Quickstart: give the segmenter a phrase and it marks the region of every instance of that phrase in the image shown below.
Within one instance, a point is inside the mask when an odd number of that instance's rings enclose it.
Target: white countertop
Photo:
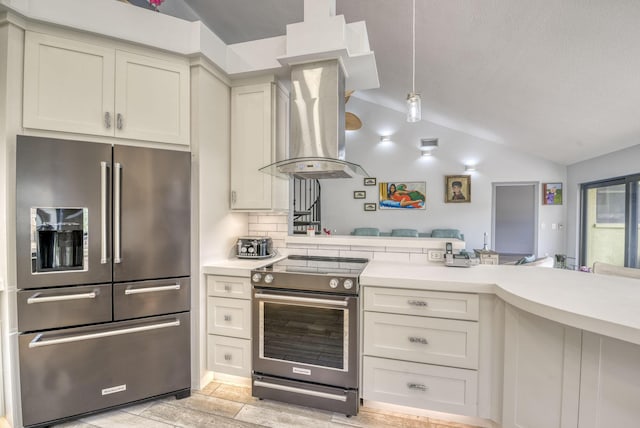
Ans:
[[[241,259],[237,258],[229,259],[224,259],[208,263],[202,267],[202,273],[205,274],[231,276],[250,277],[250,271],[262,267],[267,266],[286,257],[285,255],[277,255],[267,259]]]
[[[634,343],[640,345],[640,280],[635,279],[540,267],[492,265],[481,265],[468,268],[461,268],[404,263],[371,261],[359,279],[363,286],[377,286],[477,293],[492,293],[515,307],[539,316],[570,326]]]

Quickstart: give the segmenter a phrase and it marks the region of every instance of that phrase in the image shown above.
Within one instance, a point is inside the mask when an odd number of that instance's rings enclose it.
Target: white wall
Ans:
[[[458,228],[464,233],[468,248],[482,248],[484,231],[491,235],[492,183],[532,181],[545,182],[566,182],[566,167],[516,150],[429,122],[407,123],[404,114],[352,97],[345,109],[359,115],[365,125],[360,130],[347,132],[346,152],[348,161],[361,164],[369,174],[379,182],[426,181],[427,191],[427,210],[386,210],[371,212],[363,212],[363,202],[377,202],[377,186],[364,186],[361,178],[346,180],[322,180],[322,225],[343,234],[348,234],[356,227],[377,227],[387,232],[394,228],[414,228],[421,232],[428,232],[435,228]],[[553,230],[548,226],[553,223],[565,225],[567,204],[559,206],[540,206],[539,223],[547,226],[539,230],[538,255],[564,253],[564,228]],[[466,163],[477,164],[477,171],[472,173],[471,186],[471,203],[444,203],[444,176],[465,174],[464,167]],[[420,138],[439,137],[439,146],[432,157],[420,157],[419,146]],[[353,190],[367,190],[366,200],[353,200]],[[379,144],[380,135],[391,135],[394,143]]]
[[[640,173],[640,144],[632,147],[568,166],[567,171],[567,189],[566,196],[568,213],[567,226],[567,255],[577,259],[579,251],[580,203],[580,185],[584,183]]]

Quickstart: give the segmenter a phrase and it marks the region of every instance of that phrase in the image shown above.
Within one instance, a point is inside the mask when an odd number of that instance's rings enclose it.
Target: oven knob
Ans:
[[[335,278],[334,278],[330,280],[329,285],[330,287],[334,289],[338,287],[339,283],[339,280]]]
[[[255,273],[252,277],[253,282],[258,283],[262,279],[262,275],[258,273]]]
[[[273,277],[271,274],[267,274],[265,277],[265,283],[270,284],[268,283],[272,283],[274,278]]]
[[[349,279],[346,279],[343,284],[345,289],[351,289],[353,286],[353,281]]]

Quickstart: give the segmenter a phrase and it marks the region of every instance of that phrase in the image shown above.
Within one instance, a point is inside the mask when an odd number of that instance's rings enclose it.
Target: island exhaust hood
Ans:
[[[369,176],[360,165],[345,161],[345,121],[344,74],[340,58],[320,61],[301,64],[291,66],[290,125],[290,139],[289,159],[277,162],[260,169],[260,171],[277,176],[290,176],[306,179],[351,178],[357,175]]]

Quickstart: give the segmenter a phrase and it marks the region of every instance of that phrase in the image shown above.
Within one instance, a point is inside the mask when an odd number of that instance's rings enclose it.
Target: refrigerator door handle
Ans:
[[[107,202],[108,194],[108,163],[104,161],[100,162],[101,172],[101,244],[101,250],[100,263],[104,264],[108,263],[108,248],[107,250],[108,242],[108,200]]]
[[[113,238],[114,252],[114,263],[121,263],[121,179],[122,165],[119,163],[114,163],[114,234]]]
[[[162,286],[151,287],[132,289],[126,289],[124,294],[129,295],[145,293],[161,291],[180,290],[181,286],[180,284],[172,284],[174,285]]]
[[[97,297],[97,293],[95,291],[87,293],[64,295],[52,296],[39,297],[42,293],[37,293],[27,299],[27,304],[43,303],[47,302],[64,301],[73,300],[90,299],[94,299]]]
[[[129,328],[118,330],[113,330],[96,333],[82,334],[81,335],[64,337],[56,339],[45,340],[41,340],[43,333],[38,334],[29,344],[28,347],[31,348],[68,343],[89,340],[134,333],[171,327],[180,326],[180,320],[176,319],[174,321]]]

